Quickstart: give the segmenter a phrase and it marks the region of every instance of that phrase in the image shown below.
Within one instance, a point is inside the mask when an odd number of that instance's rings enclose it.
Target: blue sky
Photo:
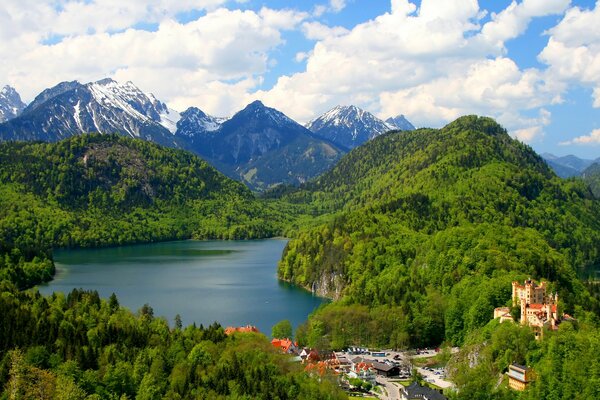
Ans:
[[[144,2],[125,2],[118,0],[10,0],[0,3],[0,83],[13,85],[29,102],[42,90],[65,80],[93,81],[106,77],[133,82],[180,112],[193,105],[217,116],[230,115],[256,98],[304,123],[338,104],[355,104],[383,118],[403,113],[417,126],[439,127],[464,114],[488,115],[498,120],[509,132],[541,153],[572,154],[587,158],[600,158],[600,6],[592,0],[421,0],[318,0],[301,2],[285,0],[148,0]]]

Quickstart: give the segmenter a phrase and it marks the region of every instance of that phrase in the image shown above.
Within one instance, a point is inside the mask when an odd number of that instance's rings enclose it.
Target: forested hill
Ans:
[[[352,151],[328,172],[304,186],[305,190],[294,193],[290,198],[306,196],[307,192],[314,198],[329,204],[332,209],[351,209],[376,202],[383,203],[404,196],[409,192],[435,193],[448,190],[453,191],[457,181],[480,178],[477,173],[484,175],[489,165],[504,164],[516,169],[524,169],[544,180],[550,179],[554,174],[541,157],[526,145],[512,139],[503,128],[490,118],[467,116],[453,122],[442,129],[421,129],[414,131],[390,132]],[[521,187],[523,191],[532,190],[534,195],[535,188]],[[468,172],[470,176],[465,176],[463,172]]]
[[[594,163],[583,172],[582,175],[583,180],[590,186],[590,188],[596,197],[600,199],[600,163]]]
[[[174,239],[197,238],[253,238],[274,236],[280,232],[279,213],[263,203],[258,203],[246,187],[228,178],[199,158],[185,151],[171,149],[140,140],[114,135],[81,135],[56,143],[0,143],[0,280],[7,279],[22,287],[50,279],[53,272],[51,249],[57,247],[82,246],[100,246]]]
[[[0,176],[3,183],[17,183],[26,187],[37,196],[53,200],[63,206],[71,208],[94,207],[116,207],[123,209],[157,203],[177,204],[188,200],[240,198],[250,199],[253,195],[241,184],[230,180],[201,159],[189,153],[118,135],[103,135],[93,134],[73,137],[55,144],[20,142],[0,144]]]
[[[512,280],[530,277],[549,280],[560,294],[565,308],[571,310],[578,305],[597,307],[576,277],[576,271],[598,263],[600,259],[600,204],[583,182],[560,180],[530,148],[510,138],[502,127],[489,118],[466,116],[438,130],[430,129],[385,134],[348,154],[328,173],[300,190],[283,195],[289,200],[310,203],[314,209],[334,211],[320,226],[307,226],[289,243],[279,267],[279,277],[345,301],[323,308],[307,326],[309,338],[323,335],[337,347],[369,338],[381,346],[432,345],[447,340],[460,345],[467,333],[489,322],[494,307],[504,305],[509,300]],[[349,331],[347,326],[371,326],[372,332]],[[364,320],[341,324],[339,320],[360,318]],[[314,325],[322,329],[316,335]]]

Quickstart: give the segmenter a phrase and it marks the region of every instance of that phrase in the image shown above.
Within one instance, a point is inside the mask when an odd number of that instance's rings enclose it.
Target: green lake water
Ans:
[[[59,250],[54,253],[57,271],[54,281],[39,287],[41,293],[48,294],[57,291],[69,293],[74,287],[97,291],[105,299],[115,292],[121,304],[135,311],[147,303],[154,309],[154,315],[166,317],[172,326],[175,315],[180,314],[185,325],[196,322],[206,325],[218,320],[223,326],[255,325],[261,332],[270,335],[272,325],[283,319],[289,319],[295,327],[306,319],[309,313],[326,300],[315,296],[304,290],[278,280],[276,274],[277,263],[288,240],[280,239],[251,241],[182,241],[98,249]]]

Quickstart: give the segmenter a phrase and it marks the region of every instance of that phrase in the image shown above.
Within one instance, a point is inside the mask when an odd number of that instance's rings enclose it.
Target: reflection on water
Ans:
[[[149,302],[157,316],[165,316],[171,323],[176,314],[180,314],[185,324],[194,322],[206,325],[217,320],[224,326],[253,324],[269,336],[272,325],[282,319],[289,319],[295,327],[304,321],[310,312],[321,304],[324,300],[290,284],[276,280],[276,266],[287,241],[282,239],[253,241],[183,241],[100,249],[61,250],[54,253],[57,269],[56,278],[47,285],[40,286],[40,292],[47,294],[57,291],[68,292],[75,288],[96,290],[105,298],[116,292],[121,304],[135,310]]]

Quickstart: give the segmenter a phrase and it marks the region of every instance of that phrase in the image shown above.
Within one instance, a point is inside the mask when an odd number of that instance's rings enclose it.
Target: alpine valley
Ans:
[[[120,306],[116,296],[101,300],[97,293],[80,290],[44,297],[31,286],[54,278],[53,248],[95,247],[178,239],[247,239],[283,236],[290,238],[278,267],[278,278],[333,300],[319,308],[294,333],[299,344],[327,352],[355,346],[388,349],[445,348],[430,360],[412,356],[413,365],[443,366],[454,387],[444,393],[454,399],[543,399],[598,398],[600,375],[600,284],[592,277],[600,265],[600,207],[597,164],[588,167],[582,178],[561,179],[532,148],[510,137],[504,128],[488,117],[464,116],[439,129],[416,129],[401,116],[382,121],[355,106],[337,107],[304,126],[256,100],[228,119],[213,117],[194,107],[179,114],[131,84],[105,80],[87,84],[67,82],[43,92],[25,108],[11,88],[3,91],[0,153],[0,385],[0,398],[147,399],[347,399],[334,374],[311,372],[273,348],[265,337],[247,332],[226,336],[221,325],[183,327],[180,320],[173,328],[145,305],[136,315]],[[511,284],[528,279],[543,280],[560,299],[559,310],[569,315],[554,329],[544,329],[542,341],[527,324],[503,323],[493,318],[495,307],[513,307]],[[511,364],[528,365],[537,375],[524,392],[514,392],[508,387],[505,374]],[[259,197],[250,189],[267,191]]]

